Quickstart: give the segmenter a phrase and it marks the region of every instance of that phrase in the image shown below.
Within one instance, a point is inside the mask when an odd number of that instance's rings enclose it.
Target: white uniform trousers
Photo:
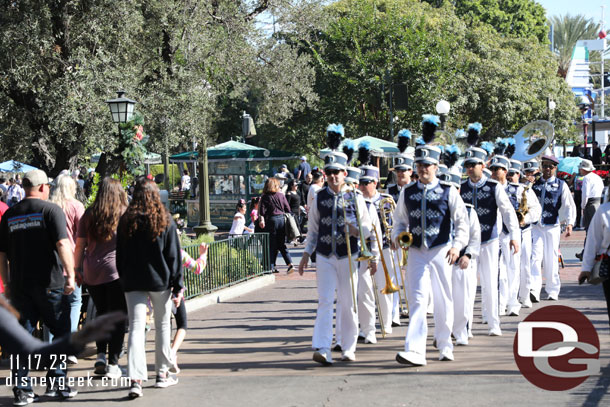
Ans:
[[[509,314],[512,312],[519,313],[521,306],[518,300],[519,289],[521,280],[520,275],[520,252],[514,254],[510,247],[510,235],[502,233],[500,239],[503,267],[499,268],[501,273],[499,280],[500,285],[499,290],[499,312],[505,311]]]
[[[520,283],[518,297],[519,301],[524,301],[525,299],[529,299],[529,295],[532,282],[531,279],[532,249],[532,227],[522,231],[522,235],[520,253]]]
[[[393,294],[385,295],[380,292],[386,285],[385,276],[381,260],[379,260],[377,264],[377,271],[374,276],[377,286],[380,306],[386,334],[392,333],[393,302]],[[395,279],[393,269],[391,268],[390,255],[391,250],[388,248],[383,249],[383,254],[390,277],[392,282],[397,285]],[[398,313],[398,319],[400,317]]]
[[[499,263],[499,245],[498,238],[489,242],[481,244],[478,266],[477,267],[480,279],[482,300],[483,319],[487,321],[490,331],[500,331],[500,322],[498,312],[498,285]]]
[[[337,295],[337,330],[343,352],[355,352],[358,332],[358,319],[353,307],[352,285],[351,287],[349,262],[347,257],[340,259],[333,255],[327,258],[318,253],[316,267],[316,277],[318,296],[318,306],[312,341],[313,349],[330,349],[332,344],[333,330],[333,310],[335,291]],[[352,256],[352,268],[354,284],[356,290],[358,281],[357,264]]]
[[[471,259],[469,267],[470,270],[471,271],[465,274],[466,280],[466,286],[467,290],[466,295],[466,299],[468,308],[468,337],[472,339],[473,335],[472,330],[474,318],[474,306],[476,298],[477,289],[478,283],[477,276],[478,262],[478,258],[475,260]]]
[[[368,339],[375,339],[375,332],[376,306],[374,292],[373,282],[368,265],[369,261],[363,261],[359,263],[358,286],[357,294],[358,310],[358,319],[360,327],[360,335],[361,335]]]
[[[457,265],[452,266],[452,292],[454,315],[454,319],[452,332],[457,342],[461,344],[467,344],[469,336],[469,326],[471,326],[472,317],[474,306],[474,297],[476,293],[476,269],[474,265],[475,262],[471,259],[469,265],[466,269],[462,269]],[[472,289],[472,282],[474,279],[474,292]]]
[[[559,275],[559,267],[558,263],[560,234],[560,225],[552,226],[534,225],[532,232],[532,268],[531,272],[532,278],[532,283],[531,292],[539,300],[542,287],[542,275],[545,279],[545,291],[550,297],[558,298],[561,285]]]
[[[405,351],[411,351],[425,356],[427,335],[427,307],[430,296],[430,292],[434,292],[435,311],[434,315],[435,331],[435,337],[437,341],[437,346],[441,353],[454,350],[451,338],[451,332],[453,325],[453,308],[451,284],[451,273],[452,267],[447,263],[446,254],[450,248],[449,244],[430,249],[421,249],[410,247],[406,277],[409,308],[409,323],[405,340]]]

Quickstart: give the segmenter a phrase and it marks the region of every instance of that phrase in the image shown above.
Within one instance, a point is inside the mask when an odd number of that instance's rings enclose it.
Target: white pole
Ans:
[[[601,53],[601,100],[600,119],[605,119],[605,96],[604,69],[605,45],[604,45],[603,49]],[[600,27],[600,31],[604,31],[604,10],[605,6],[602,5],[601,8],[602,10]],[[593,139],[595,139],[595,134],[593,134]],[[605,39],[603,39],[604,43],[605,44]]]

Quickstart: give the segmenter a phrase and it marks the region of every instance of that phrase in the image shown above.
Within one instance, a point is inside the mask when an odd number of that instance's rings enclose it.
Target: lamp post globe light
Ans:
[[[117,98],[108,100],[106,102],[109,106],[112,117],[113,122],[118,124],[125,123],[130,121],[134,113],[134,107],[137,102],[133,100],[124,97],[125,92],[122,89],[117,92]]]
[[[450,104],[447,100],[442,99],[436,103],[436,112],[440,115],[441,123],[441,130],[444,130],[445,126],[446,117],[450,110]]]

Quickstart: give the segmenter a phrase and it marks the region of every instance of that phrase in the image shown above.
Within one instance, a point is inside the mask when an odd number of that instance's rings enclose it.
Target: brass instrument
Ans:
[[[514,159],[523,162],[533,159],[544,152],[552,143],[554,136],[554,127],[549,121],[539,120],[528,123],[514,135],[515,145],[515,152],[512,157]]]
[[[342,192],[353,192],[354,196],[353,200],[356,220],[359,232],[359,237],[361,246],[360,251],[360,255],[357,259],[357,261],[365,261],[374,258],[373,254],[369,250],[366,244],[364,234],[359,216],[359,211],[357,199],[357,194],[360,192],[356,190],[354,186],[348,184],[347,188],[342,189]],[[349,234],[346,237],[347,240],[349,238]],[[345,219],[346,224],[347,226],[347,219]],[[345,209],[344,211],[344,218],[345,216]],[[347,230],[349,231],[349,227]]]
[[[373,224],[374,233],[377,240],[378,246],[379,247],[381,263],[384,271],[385,280],[386,282],[385,287],[381,291],[382,294],[391,294],[395,292],[399,291],[399,287],[394,284],[391,280],[383,254],[383,243],[378,232],[375,224]]]
[[[519,223],[521,227],[525,226],[525,217],[529,211],[528,207],[527,196],[526,194],[528,189],[530,188],[530,185],[529,185],[523,189],[522,198],[518,208],[516,211],[517,216]]]
[[[355,289],[353,277],[352,259],[350,239],[349,226],[347,221],[345,200],[343,196],[342,198],[345,233],[346,244],[347,246],[348,263],[349,267],[350,279],[352,291],[354,312],[357,313],[357,306]]]
[[[407,259],[408,255],[407,250],[413,242],[413,237],[412,233],[408,232],[404,232],[400,233],[398,237],[399,245],[401,247],[402,251],[402,257],[400,261],[400,266],[402,267],[406,266],[407,262]]]
[[[379,299],[378,290],[375,277],[371,276],[372,281],[373,285],[373,290],[376,304],[378,312],[382,336],[384,338],[386,337],[386,333],[383,316],[381,310],[380,302]]]
[[[381,221],[385,229],[386,238],[391,242],[391,234],[393,226],[389,221],[396,207],[396,204],[392,197],[381,198],[379,204],[381,216]],[[401,304],[401,312],[406,313],[408,309],[405,280],[401,270],[396,267],[396,262],[392,253],[390,258],[397,283],[399,282],[398,273],[400,274],[403,291],[402,292],[398,291]]]

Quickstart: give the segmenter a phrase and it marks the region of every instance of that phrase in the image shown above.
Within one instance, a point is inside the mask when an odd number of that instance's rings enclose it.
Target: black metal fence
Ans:
[[[269,254],[269,236],[266,232],[233,237],[225,240],[216,241],[209,244],[207,267],[199,276],[188,270],[184,270],[185,298],[190,298],[236,284],[262,275],[271,273]],[[192,258],[199,258],[198,245],[183,247]]]

